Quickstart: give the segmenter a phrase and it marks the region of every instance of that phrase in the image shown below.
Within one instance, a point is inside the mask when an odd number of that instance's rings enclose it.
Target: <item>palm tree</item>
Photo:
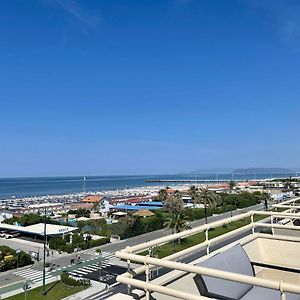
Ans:
[[[192,186],[191,186],[189,190],[189,194],[195,207],[196,204],[200,202],[199,191],[194,185]]]
[[[172,234],[178,233],[182,231],[191,228],[187,225],[188,219],[188,217],[182,212],[180,212],[176,214],[172,214],[172,216],[167,218],[164,224],[164,226],[167,230],[171,228]],[[180,244],[181,239],[179,238],[177,241],[178,244]]]
[[[168,195],[167,196],[167,192],[166,189],[163,189],[159,190],[159,192],[157,198],[158,199],[163,202],[166,200]]]
[[[233,190],[236,185],[236,182],[232,180],[229,182],[229,186],[230,190]]]
[[[174,194],[167,197],[164,202],[164,208],[168,211],[176,214],[177,213],[181,212],[183,209],[183,207],[184,203],[182,199],[182,195],[179,191],[175,191],[175,193]]]
[[[202,189],[200,196],[204,204],[205,214],[205,222],[207,225],[207,206],[211,208],[215,208],[217,207],[217,203],[220,199],[217,194],[212,191],[211,191],[207,189]]]
[[[284,184],[284,188],[287,190],[293,189],[293,186],[290,179],[287,179],[285,183]]]
[[[263,192],[261,195],[261,198],[260,199],[264,201],[265,209],[267,212],[268,208],[268,201],[271,201],[272,199],[271,195],[269,195],[271,194],[267,192]]]

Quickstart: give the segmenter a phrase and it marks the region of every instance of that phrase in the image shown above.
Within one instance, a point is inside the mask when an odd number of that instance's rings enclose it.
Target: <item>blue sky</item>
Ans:
[[[242,167],[299,167],[300,144],[298,140],[300,103],[300,1],[169,0],[104,1],[54,0],[2,0],[0,4],[0,177],[27,176],[171,173],[198,169]]]

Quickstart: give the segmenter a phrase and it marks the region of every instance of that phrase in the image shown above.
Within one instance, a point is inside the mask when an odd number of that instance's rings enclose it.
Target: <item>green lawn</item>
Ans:
[[[154,249],[154,255],[156,255],[160,258],[162,258],[172,254],[201,243],[205,241],[205,234],[206,233],[202,232],[182,239],[180,244],[177,244],[176,241],[159,246]],[[234,230],[251,223],[250,217],[247,218],[232,222],[228,224],[209,230],[209,239],[213,238]],[[256,215],[254,217],[254,221],[258,221],[262,219],[266,218],[266,216]],[[140,255],[147,255],[149,251],[143,251]]]
[[[66,297],[81,291],[87,288],[87,287],[80,286],[82,287],[70,287],[66,285],[59,281],[46,285],[47,295],[43,296],[42,294],[43,288],[41,287],[36,288],[28,291],[27,294],[27,300],[57,300],[62,299]],[[23,293],[16,295],[5,299],[9,300],[24,300],[24,293]]]

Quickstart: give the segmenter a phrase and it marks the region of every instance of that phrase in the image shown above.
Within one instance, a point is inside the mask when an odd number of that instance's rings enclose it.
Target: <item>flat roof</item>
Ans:
[[[37,204],[29,205],[28,208],[40,208],[51,207],[63,205],[62,203],[40,203],[42,204]]]
[[[150,206],[161,206],[162,208],[163,204],[161,201],[149,201],[147,202],[141,202],[137,203],[137,205]]]
[[[125,212],[114,212],[113,215],[119,216],[123,216],[128,214]]]
[[[14,230],[25,233],[36,235],[44,235],[44,223],[40,223],[28,226],[9,225],[9,224],[0,223],[0,230]],[[60,235],[72,232],[78,229],[77,227],[65,226],[61,225],[47,224],[46,227],[46,235]]]
[[[162,207],[156,206],[147,206],[131,205],[116,205],[110,208],[121,210],[145,210],[146,207],[149,210],[155,210],[162,209]]]

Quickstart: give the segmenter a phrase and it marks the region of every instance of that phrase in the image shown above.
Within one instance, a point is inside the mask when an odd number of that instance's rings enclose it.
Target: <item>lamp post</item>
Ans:
[[[205,217],[205,224],[207,224],[207,209],[206,198],[206,194],[204,197],[204,203]]]
[[[17,268],[18,270],[19,257],[20,249],[16,249],[16,253],[17,263]]]
[[[101,275],[102,263],[102,251],[100,250],[99,254],[100,258],[99,265],[99,282],[101,282],[102,276],[101,277],[102,273]]]

